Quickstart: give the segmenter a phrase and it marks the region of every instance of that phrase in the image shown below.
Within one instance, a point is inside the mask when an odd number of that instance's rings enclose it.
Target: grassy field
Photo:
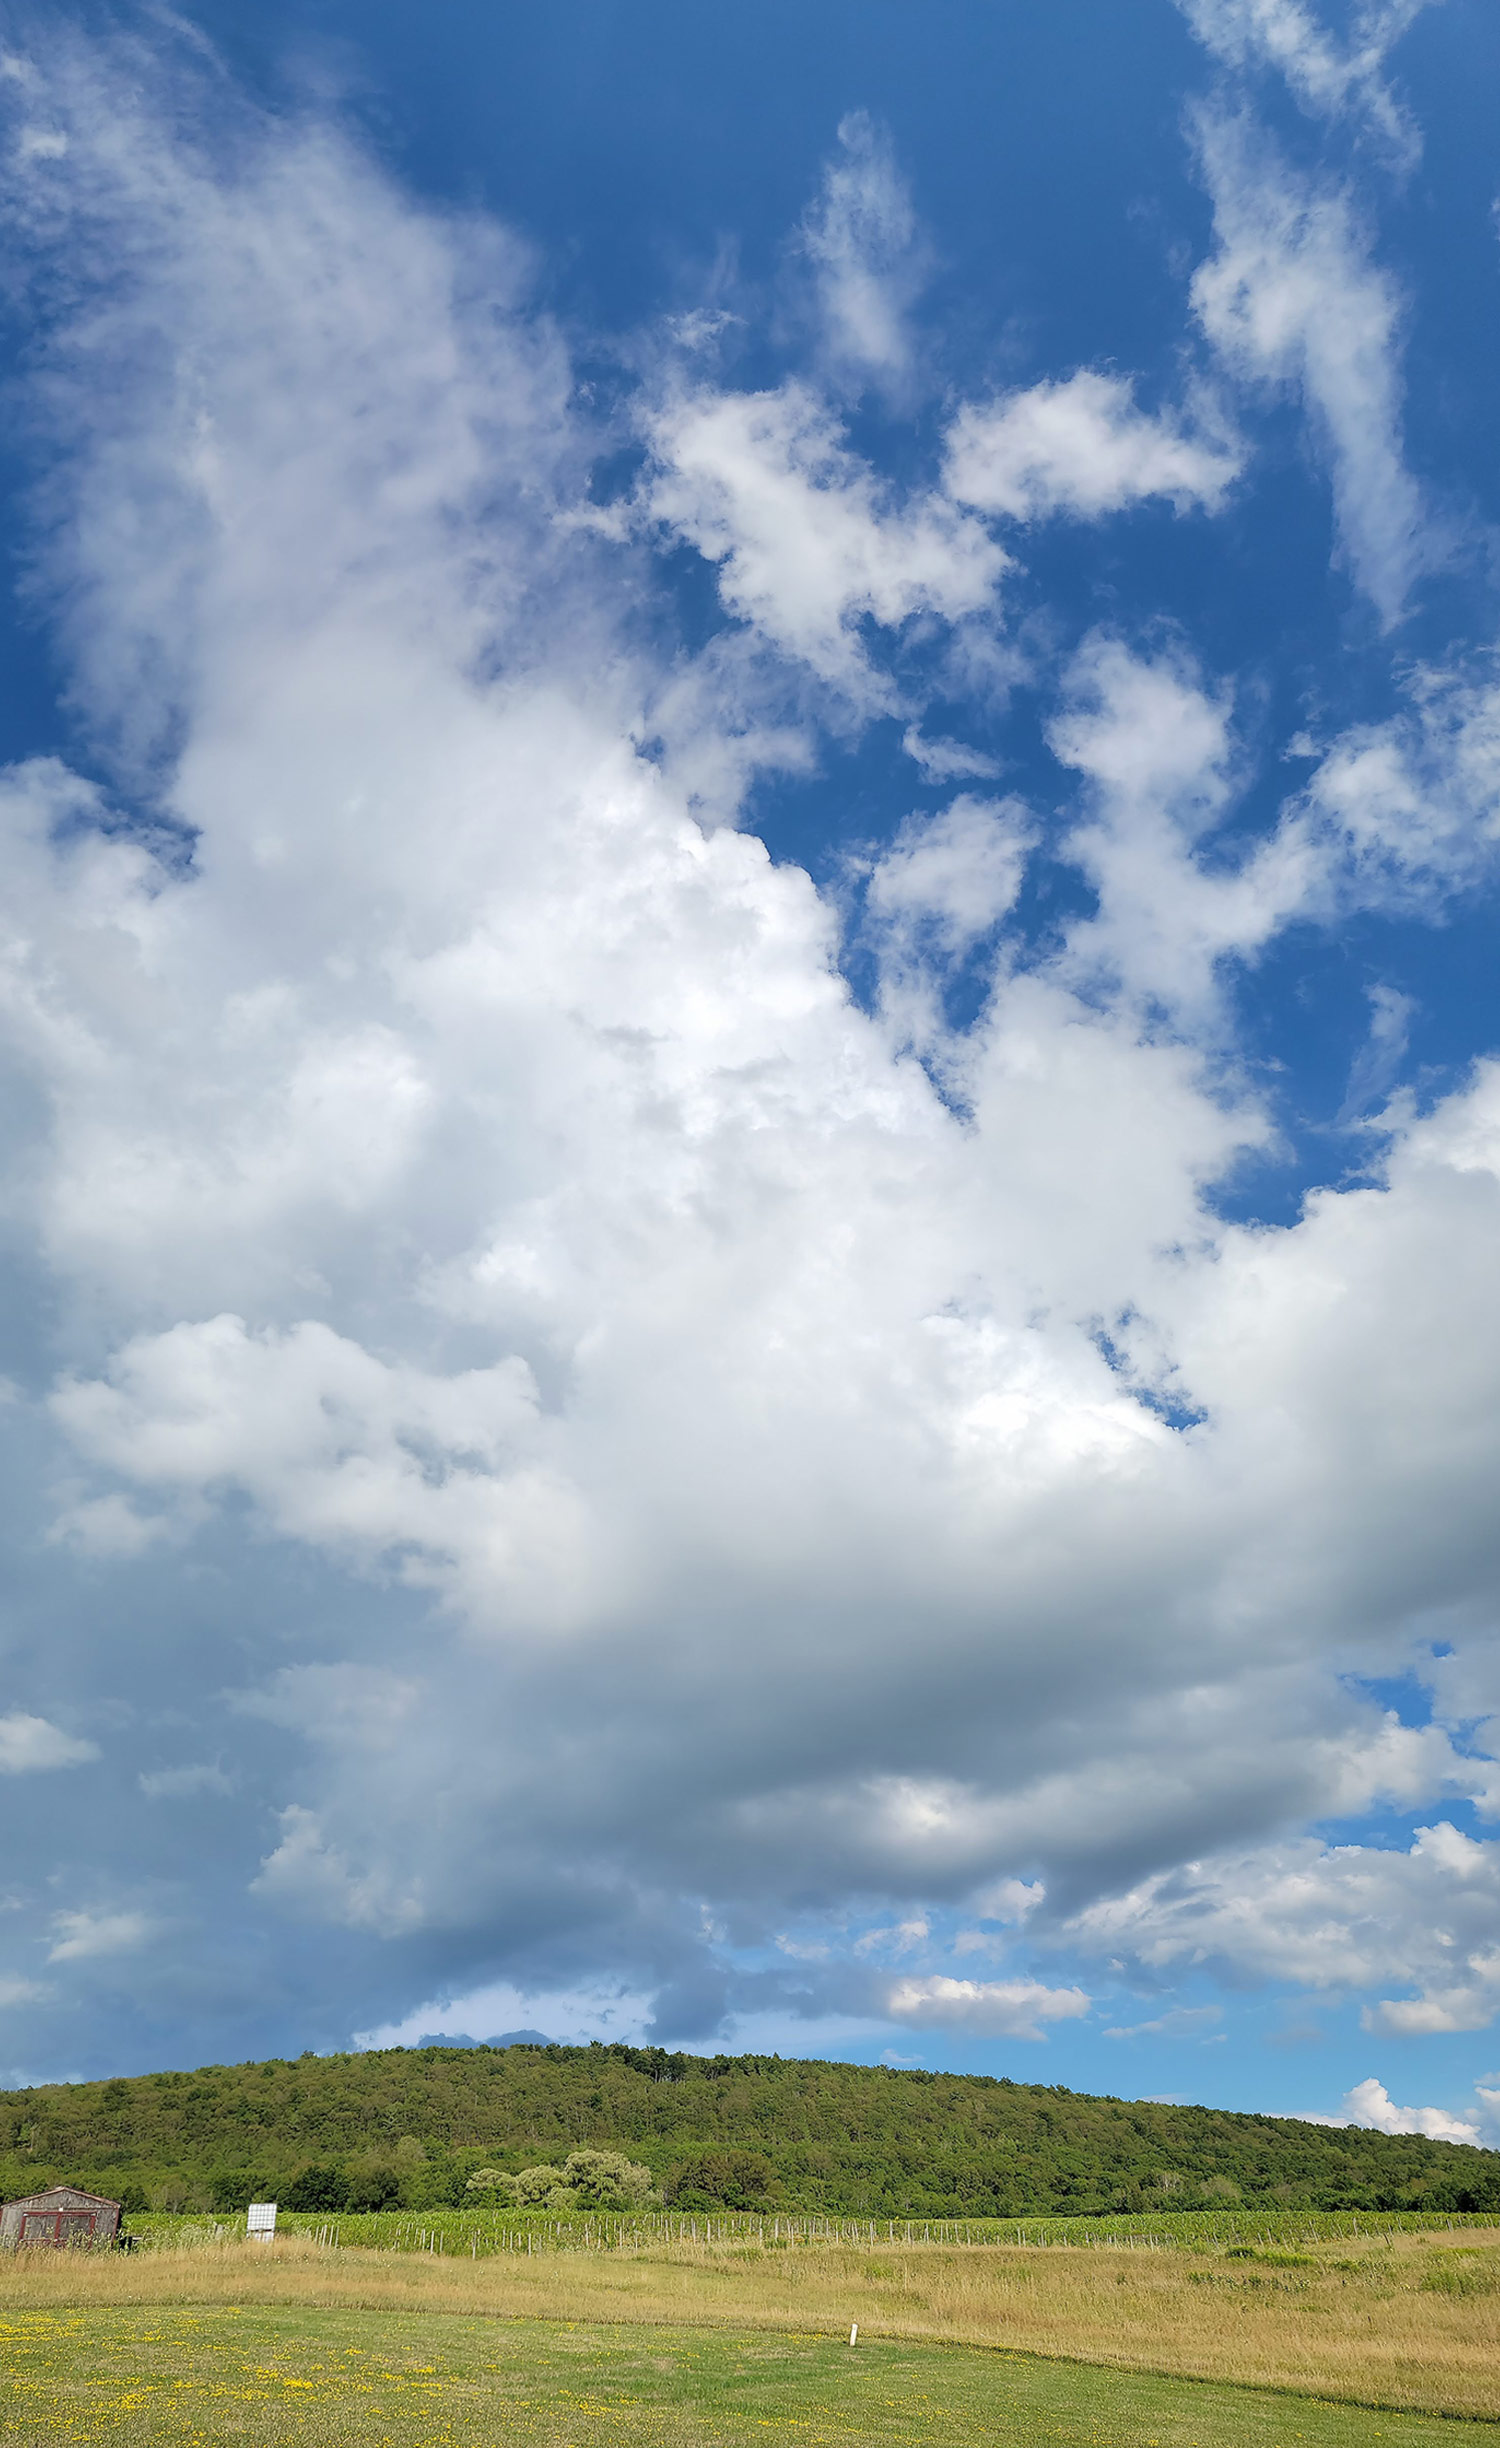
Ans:
[[[254,2442],[264,2448],[451,2448],[736,2448],[779,2438],[804,2448],[1144,2448],[1453,2448],[1496,2438],[1492,2426],[1377,2413],[1295,2397],[882,2339],[854,2349],[819,2336],[528,2322],[252,2305],[13,2311],[0,2315],[0,2443],[65,2442],[75,2448],[197,2448],[198,2443]]]
[[[0,2401],[31,2412],[0,2415],[0,2440],[34,2438],[37,2403],[67,2400],[72,2439],[131,2438],[117,2391],[113,2431],[87,2428],[118,2378],[141,2390],[142,2439],[237,2439],[237,2405],[323,2407],[297,2437],[310,2442],[535,2439],[739,2440],[789,2426],[799,2438],[906,2440],[909,2404],[952,2405],[924,2439],[1329,2443],[1375,2438],[1373,2408],[1447,2418],[1500,2443],[1500,2230],[1404,2232],[1394,2223],[1383,2233],[1200,2249],[826,2242],[797,2246],[726,2237],[593,2252],[475,2257],[331,2247],[294,2235],[267,2247],[204,2239],[124,2256],[22,2254],[0,2265],[0,2318],[10,2377]],[[566,2395],[570,2337],[588,2338],[602,2394],[585,2419]],[[890,2399],[869,2397],[863,2357],[894,2376]],[[1390,2441],[1426,2442],[1431,2423],[1391,2422]],[[467,2391],[458,2431],[444,2431],[437,2408]],[[643,2410],[624,2434],[607,2405],[638,2400]],[[866,2392],[855,2424],[847,2388]]]

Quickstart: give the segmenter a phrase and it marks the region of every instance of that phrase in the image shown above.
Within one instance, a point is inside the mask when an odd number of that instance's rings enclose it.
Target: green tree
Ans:
[[[293,2180],[281,2197],[285,2209],[298,2212],[343,2211],[349,2207],[349,2181],[341,2169],[330,2165],[313,2163],[307,2166]]]
[[[743,2210],[760,2210],[779,2196],[775,2170],[761,2154],[746,2150],[733,2149],[699,2154],[677,2163],[667,2179],[666,2196],[669,2201],[687,2210],[721,2207]]]
[[[516,2206],[522,2208],[535,2208],[547,2205],[560,2206],[554,2198],[565,2195],[565,2181],[562,2169],[554,2165],[539,2164],[505,2180],[505,2189]],[[561,2201],[561,2206],[572,2207],[571,2198]]]
[[[564,2183],[579,2206],[623,2211],[643,2208],[658,2198],[650,2169],[632,2161],[619,2152],[584,2148],[570,2154],[563,2170]]]

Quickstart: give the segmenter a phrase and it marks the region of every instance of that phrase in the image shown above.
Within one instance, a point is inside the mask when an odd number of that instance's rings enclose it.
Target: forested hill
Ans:
[[[625,2046],[438,2047],[303,2058],[0,2093],[0,2184],[7,2196],[67,2177],[143,2208],[236,2208],[255,2195],[295,2202],[299,2179],[329,2205],[426,2207],[462,2200],[468,2175],[482,2165],[515,2171],[586,2146],[617,2148],[649,2166],[669,2200],[684,2208],[779,2207],[909,2216],[1090,2212],[1258,2203],[1289,2207],[1500,2209],[1500,2154],[1456,2145],[1252,2115],[1125,2101],[982,2077],[760,2057],[699,2057]]]

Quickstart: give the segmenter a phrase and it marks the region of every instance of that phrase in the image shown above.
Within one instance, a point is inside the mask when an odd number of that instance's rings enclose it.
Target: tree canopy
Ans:
[[[987,2077],[752,2056],[700,2057],[621,2045],[422,2048],[320,2056],[0,2093],[0,2186],[9,2195],[68,2178],[150,2207],[237,2209],[254,2196],[310,2209],[418,2208],[482,2199],[557,2211],[642,2204],[654,2194],[679,2208],[778,2208],[890,2216],[973,2216],[1206,2207],[1244,2202],[1278,2207],[1500,2209],[1500,2154],[1447,2143],[1219,2110],[1107,2098]]]

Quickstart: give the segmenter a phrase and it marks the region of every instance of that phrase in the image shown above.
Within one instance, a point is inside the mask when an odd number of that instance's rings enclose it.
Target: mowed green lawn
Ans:
[[[1500,2425],[1381,2413],[1300,2398],[969,2350],[876,2342],[851,2348],[825,2338],[326,2310],[134,2308],[0,2312],[0,2442],[185,2448],[188,2443],[248,2442],[302,2448],[601,2448],[731,2448],[783,2439],[804,2448],[907,2448],[1315,2448],[1497,2448]]]

